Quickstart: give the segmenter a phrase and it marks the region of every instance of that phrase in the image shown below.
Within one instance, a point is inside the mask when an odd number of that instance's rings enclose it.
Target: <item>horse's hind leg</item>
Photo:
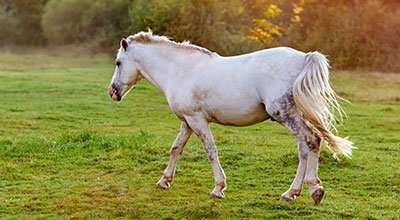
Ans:
[[[289,190],[284,193],[281,197],[281,201],[290,201],[294,199],[300,195],[301,190],[303,181],[307,183],[309,187],[311,195],[316,204],[319,204],[322,199],[324,195],[324,190],[318,177],[318,162],[320,146],[320,138],[309,130],[309,128],[302,125],[300,128],[300,134],[295,132],[295,135],[299,141],[298,143],[299,159],[299,163],[295,178]]]
[[[296,137],[298,141],[299,163],[295,178],[289,190],[282,195],[281,201],[290,201],[294,199],[300,195],[301,190],[303,181],[307,183],[310,189],[311,196],[312,196],[316,204],[319,204],[322,199],[324,195],[324,191],[320,181],[317,176],[318,174],[318,162],[320,146],[320,138],[307,127],[303,121],[299,120],[292,120],[290,119],[283,123],[285,127],[289,129]]]
[[[321,187],[321,182],[319,178],[318,177],[318,161],[319,159],[320,145],[319,143],[320,141],[318,137],[318,144],[316,143],[311,143],[309,147],[310,149],[308,156],[307,165],[307,169],[305,178],[305,182],[309,185],[310,193],[312,197],[316,204],[320,203],[324,195],[324,190],[322,186]]]
[[[321,183],[317,176],[318,170],[318,161],[320,145],[320,138],[313,132],[308,127],[301,118],[299,113],[291,100],[291,96],[287,96],[279,102],[279,106],[278,104],[267,110],[271,116],[289,130],[296,138],[298,142],[299,159],[299,163],[295,178],[289,190],[282,194],[281,201],[290,201],[299,196],[302,188],[302,183],[305,181],[309,186],[311,194],[316,204],[319,204],[323,197],[324,193]]]
[[[307,151],[308,151],[307,147],[302,141],[298,141],[299,162],[295,178],[290,187],[290,189],[281,195],[280,201],[288,202],[293,200],[298,196],[300,195],[304,179],[306,173],[307,165]]]
[[[192,130],[186,123],[187,122],[183,122],[181,126],[180,131],[170,150],[170,156],[167,168],[165,170],[163,176],[158,182],[156,186],[157,188],[161,188],[165,189],[169,188],[174,176],[177,161],[182,152],[184,147],[191,135],[193,131]]]

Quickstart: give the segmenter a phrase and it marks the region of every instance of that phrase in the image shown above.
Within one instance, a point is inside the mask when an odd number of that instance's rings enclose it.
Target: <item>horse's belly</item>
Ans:
[[[254,104],[250,106],[230,106],[230,108],[221,108],[212,110],[207,112],[208,117],[208,121],[223,125],[240,126],[247,126],[255,124],[263,121],[271,117],[266,112],[264,104],[258,103],[260,104]]]

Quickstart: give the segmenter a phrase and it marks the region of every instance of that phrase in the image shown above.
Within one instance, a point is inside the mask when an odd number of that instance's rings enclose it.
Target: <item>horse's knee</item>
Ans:
[[[313,134],[309,134],[311,135],[306,135],[305,140],[308,147],[309,151],[315,153],[319,153],[320,149],[320,142],[321,140],[317,135]]]
[[[317,177],[312,178],[306,177],[304,181],[310,186],[317,186],[322,184],[321,180]]]
[[[307,146],[302,142],[298,142],[298,147],[299,159],[302,161],[307,161],[309,152],[308,146]]]
[[[176,155],[180,155],[182,153],[183,149],[183,147],[181,146],[172,146],[170,150],[170,154]]]
[[[205,152],[207,156],[207,157],[211,163],[217,161],[218,159],[218,155],[216,147],[212,145],[213,146],[210,146],[204,147]]]

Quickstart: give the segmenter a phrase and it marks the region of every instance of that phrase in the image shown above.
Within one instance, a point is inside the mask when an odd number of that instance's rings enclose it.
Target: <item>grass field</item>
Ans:
[[[333,73],[333,86],[339,94],[353,103],[345,105],[350,117],[340,129],[340,136],[350,136],[359,149],[354,151],[353,160],[343,159],[339,163],[333,159],[325,147],[321,153],[319,174],[327,195],[319,206],[315,206],[305,185],[302,196],[288,204],[279,202],[279,196],[291,185],[297,166],[297,150],[294,138],[281,126],[276,123],[269,121],[250,127],[240,128],[212,125],[222,165],[226,173],[228,186],[225,200],[209,199],[209,194],[213,188],[213,174],[199,142],[193,135],[178,165],[174,182],[169,190],[154,189],[167,164],[170,146],[178,132],[180,123],[170,110],[163,96],[146,82],[139,85],[119,104],[112,102],[106,92],[114,68],[112,59],[101,55],[85,55],[65,49],[38,51],[33,54],[17,54],[4,50],[0,51],[0,219],[90,218],[175,219],[289,218],[334,219],[400,219],[400,74],[383,74],[339,71]]]

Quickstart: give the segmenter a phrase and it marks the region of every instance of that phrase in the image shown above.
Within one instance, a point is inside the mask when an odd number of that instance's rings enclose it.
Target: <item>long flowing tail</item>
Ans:
[[[341,154],[349,158],[352,153],[352,149],[355,149],[352,142],[346,138],[342,138],[334,135],[331,130],[337,131],[335,126],[336,120],[341,121],[345,113],[338,101],[340,98],[332,89],[329,82],[329,64],[327,58],[319,52],[313,52],[306,54],[306,58],[304,68],[294,83],[293,88],[293,97],[298,110],[302,113],[302,118],[310,129],[317,134],[320,138],[326,142],[328,147],[333,153],[335,158],[339,158],[336,155]],[[334,113],[338,113],[338,118],[335,117]]]

